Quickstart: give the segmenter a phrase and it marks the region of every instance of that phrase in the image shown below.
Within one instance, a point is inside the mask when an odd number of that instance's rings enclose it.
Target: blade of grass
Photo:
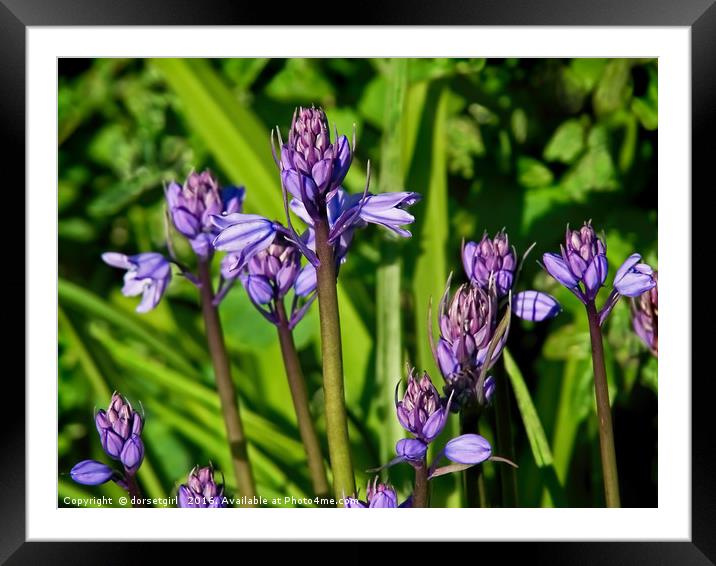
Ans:
[[[416,156],[422,158],[414,160],[415,166],[411,169],[408,186],[424,195],[424,201],[419,207],[417,225],[420,231],[418,243],[419,251],[415,266],[413,290],[415,298],[415,315],[417,350],[417,360],[420,368],[427,370],[435,377],[439,375],[430,350],[430,343],[426,326],[428,307],[430,300],[441,295],[447,278],[446,257],[446,247],[449,223],[447,201],[447,188],[446,125],[448,114],[448,88],[442,85],[435,84],[431,88],[435,90],[436,107],[426,101],[422,119],[420,140],[428,140],[432,142],[416,149]],[[435,321],[431,321],[430,328],[434,330]],[[428,93],[427,100],[432,98]]]
[[[401,427],[397,419],[393,418],[395,385],[402,373],[402,334],[401,285],[402,264],[398,241],[393,236],[381,242],[381,261],[376,276],[376,307],[377,313],[376,376],[385,424],[385,428],[381,436],[381,459],[386,462],[393,456],[396,442],[403,436]],[[408,59],[391,59],[388,75],[385,118],[381,151],[381,162],[379,192],[398,191],[403,189],[402,141],[399,135],[403,117],[402,112],[406,90]]]
[[[191,126],[203,140],[228,176],[231,183],[240,183],[246,185],[249,196],[246,203],[247,211],[258,212],[270,218],[281,218],[283,214],[278,172],[271,156],[269,131],[249,108],[245,107],[232,93],[206,59],[180,59],[162,58],[150,60],[150,64],[161,70],[168,84],[177,95]],[[290,116],[286,116],[282,123],[290,123]]]
[[[562,507],[565,503],[563,489],[553,465],[554,461],[550,447],[524,378],[509,350],[505,347],[503,354],[505,369],[509,377],[535,462],[541,473],[546,488],[549,492],[555,505]]]
[[[103,319],[133,335],[153,349],[176,367],[186,372],[191,372],[195,371],[192,364],[181,355],[171,343],[160,338],[158,334],[135,317],[130,316],[113,306],[107,303],[91,292],[69,281],[60,278],[58,282],[58,291],[60,303],[89,315],[90,317]]]

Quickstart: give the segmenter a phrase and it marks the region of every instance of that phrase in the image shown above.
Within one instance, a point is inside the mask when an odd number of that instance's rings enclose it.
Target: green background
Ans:
[[[589,218],[607,238],[610,280],[619,264],[635,250],[657,268],[657,64],[655,60],[557,59],[437,59],[391,60],[345,59],[99,60],[65,59],[59,61],[58,151],[59,155],[59,506],[65,496],[122,495],[117,486],[84,487],[70,481],[68,471],[81,458],[105,460],[93,422],[93,410],[107,406],[112,390],[119,390],[146,413],[146,458],[137,476],[146,496],[171,496],[193,466],[210,462],[226,474],[227,492],[236,494],[194,287],[176,276],[159,308],[145,316],[133,313],[138,300],[121,296],[121,273],[100,262],[102,251],[166,251],[162,184],[208,166],[223,183],[247,186],[246,211],[283,220],[278,174],[271,156],[268,130],[278,124],[285,136],[295,105],[321,105],[341,134],[356,128],[357,151],[345,184],[348,191],[363,191],[367,160],[371,161],[373,191],[408,189],[422,194],[410,240],[398,242],[376,226],[359,232],[339,278],[350,431],[358,483],[364,491],[369,469],[387,461],[401,432],[392,407],[393,390],[408,364],[429,371],[438,387],[442,382],[432,360],[427,339],[427,310],[430,297],[438,300],[450,271],[457,283],[465,280],[460,261],[460,242],[505,227],[520,256],[535,241],[516,290],[535,288],[555,294],[565,310],[556,319],[540,324],[513,322],[505,365],[495,369],[497,378],[509,379],[520,506],[603,506],[588,334],[584,309],[576,298],[545,275],[535,260],[560,246],[567,222],[576,227]],[[255,311],[238,286],[220,306],[261,496],[310,495],[310,486],[274,328]],[[630,329],[628,303],[621,303],[604,328],[623,505],[656,506],[657,364]],[[315,305],[295,332],[319,429],[323,430],[317,311]],[[463,498],[459,474],[433,480],[433,505],[460,506]],[[411,472],[405,464],[391,469],[388,476],[404,499],[409,493]],[[498,464],[483,465],[493,503],[499,505]],[[493,441],[492,414],[485,416],[480,431]],[[192,262],[188,246],[174,238],[180,257]],[[438,447],[457,430],[454,416]]]

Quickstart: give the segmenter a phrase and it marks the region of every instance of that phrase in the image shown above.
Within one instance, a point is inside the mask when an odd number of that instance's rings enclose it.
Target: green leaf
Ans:
[[[561,124],[554,133],[548,142],[543,152],[544,158],[548,161],[558,161],[569,164],[573,162],[580,154],[583,150],[585,145],[585,129],[581,120],[575,119],[569,119]]]
[[[427,97],[421,127],[425,129],[426,135],[419,138],[421,145],[417,147],[409,179],[409,186],[424,195],[423,202],[416,206],[416,225],[421,228],[415,244],[419,249],[413,279],[413,290],[415,298],[415,312],[417,359],[419,366],[433,375],[438,375],[431,351],[427,324],[430,299],[437,301],[443,292],[447,276],[446,246],[449,226],[447,195],[446,125],[448,117],[447,106],[449,99],[449,92],[446,86],[436,83]],[[430,323],[431,333],[435,328],[435,319]],[[435,98],[435,106],[427,101]]]
[[[553,180],[553,175],[550,169],[539,161],[535,159],[525,156],[520,156],[517,161],[517,168],[518,180],[521,185],[527,188],[535,188],[547,186],[551,184]]]
[[[321,70],[319,59],[291,58],[285,60],[283,69],[276,74],[267,85],[265,91],[268,96],[283,102],[295,102],[299,103],[327,105],[331,103],[335,97],[333,85],[326,79]]]
[[[551,450],[540,420],[523,377],[514,360],[508,350],[504,348],[503,353],[506,370],[514,391],[518,407],[535,461],[538,467],[550,466],[553,461]]]

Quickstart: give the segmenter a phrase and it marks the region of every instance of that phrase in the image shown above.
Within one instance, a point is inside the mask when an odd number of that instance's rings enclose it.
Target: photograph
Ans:
[[[658,206],[659,58],[405,58],[57,58],[57,508],[659,508],[658,436]]]

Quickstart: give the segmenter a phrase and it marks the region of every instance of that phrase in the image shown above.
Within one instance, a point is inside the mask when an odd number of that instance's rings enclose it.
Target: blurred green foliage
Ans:
[[[212,168],[223,183],[247,185],[247,211],[281,219],[283,208],[267,132],[277,124],[285,133],[296,105],[322,105],[340,133],[357,132],[357,154],[345,184],[349,191],[363,190],[366,161],[372,161],[372,187],[387,190],[407,189],[423,193],[411,241],[396,242],[376,227],[360,233],[341,273],[340,294],[346,369],[346,391],[358,484],[366,485],[366,470],[385,461],[385,434],[395,435],[392,391],[400,375],[378,377],[377,358],[387,352],[428,371],[440,383],[427,342],[427,310],[430,297],[439,298],[449,271],[461,282],[460,242],[506,227],[519,253],[538,242],[522,273],[519,288],[538,288],[556,295],[565,309],[557,319],[543,324],[513,323],[502,378],[510,378],[520,506],[602,504],[588,331],[579,301],[544,274],[535,259],[559,246],[567,223],[577,225],[589,218],[607,237],[611,274],[633,250],[657,267],[657,60],[615,59],[424,59],[408,60],[402,110],[397,116],[385,102],[395,96],[395,61],[359,59],[86,60],[70,59],[59,62],[59,433],[60,505],[65,495],[120,494],[116,485],[87,488],[72,483],[66,473],[79,459],[102,457],[91,411],[107,404],[112,390],[120,390],[145,410],[147,457],[137,477],[150,496],[171,495],[193,465],[211,461],[225,473],[229,492],[235,493],[194,287],[176,276],[159,308],[143,317],[134,313],[135,300],[121,297],[119,274],[98,260],[102,251],[166,251],[162,185],[195,169]],[[274,330],[254,309],[238,287],[220,307],[261,496],[309,495],[310,485]],[[656,418],[657,364],[631,331],[627,303],[617,306],[606,328],[607,355],[624,505],[656,506]],[[317,315],[315,307],[295,331],[320,432],[323,428]],[[460,505],[462,491],[458,476],[434,480],[434,505]],[[377,296],[378,274],[388,258],[400,257],[396,294]],[[397,311],[402,330],[397,345],[388,331],[375,332],[380,320]],[[390,480],[407,496],[410,474],[399,467],[390,470]],[[483,466],[490,493],[500,493],[493,464]],[[382,146],[388,137],[400,145],[399,158]],[[494,439],[489,416],[480,430]],[[192,261],[187,249],[175,241],[181,256]],[[381,163],[387,154],[401,163]]]

